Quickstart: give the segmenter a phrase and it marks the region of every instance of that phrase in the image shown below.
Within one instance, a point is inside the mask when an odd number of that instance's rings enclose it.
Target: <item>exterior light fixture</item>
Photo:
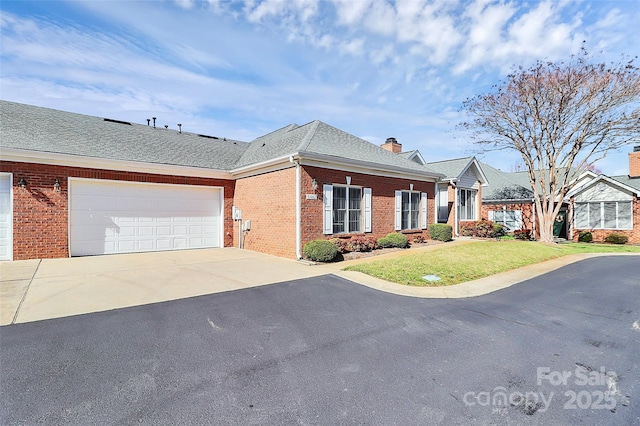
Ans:
[[[61,190],[61,186],[59,180],[56,178],[53,186],[54,192],[60,192]]]
[[[311,185],[314,192],[315,191],[318,189],[318,184],[316,179],[314,178],[313,177]]]
[[[25,178],[21,178],[18,184],[20,188],[25,189],[27,188],[27,180],[26,182]]]

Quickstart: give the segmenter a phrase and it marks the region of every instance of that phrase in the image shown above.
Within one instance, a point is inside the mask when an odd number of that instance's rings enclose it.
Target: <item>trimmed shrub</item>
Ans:
[[[348,244],[349,246],[349,241],[348,239],[338,238],[333,238],[328,241],[330,241],[335,245],[338,250],[339,253],[346,253],[349,251]]]
[[[592,233],[588,231],[582,231],[579,233],[578,240],[580,242],[588,243],[592,242],[593,238]]]
[[[448,241],[452,240],[453,231],[452,226],[446,224],[442,224],[434,223],[435,224],[430,224],[428,228],[431,239],[441,241]]]
[[[494,222],[484,219],[478,221],[464,222],[460,222],[460,234],[463,236],[469,236],[483,238],[491,238],[495,237],[496,225],[502,227],[502,225],[496,224]]]
[[[626,244],[628,241],[628,236],[620,233],[611,233],[605,238],[605,242],[613,244]]]
[[[363,236],[353,236],[347,243],[347,250],[354,252],[367,252],[376,249],[378,244],[374,237],[367,236],[361,235]]]
[[[338,249],[335,244],[331,241],[327,240],[315,240],[305,244],[303,249],[303,253],[305,257],[313,261],[326,262],[333,260],[338,254]]]
[[[393,247],[406,248],[408,245],[408,240],[406,236],[402,234],[393,232],[388,234],[384,237],[380,238],[377,242],[380,247],[386,248]]]
[[[493,233],[492,237],[496,238],[500,238],[506,235],[506,231],[503,225],[498,223],[494,223],[493,228]]]
[[[514,238],[518,240],[531,240],[531,230],[526,229],[523,229],[519,230],[515,230],[513,234]]]

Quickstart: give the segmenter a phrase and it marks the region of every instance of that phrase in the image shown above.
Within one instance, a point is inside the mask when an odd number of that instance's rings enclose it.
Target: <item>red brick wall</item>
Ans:
[[[236,180],[235,205],[241,209],[243,214],[243,221],[252,220],[251,230],[245,234],[244,248],[283,257],[295,258],[296,252],[296,231],[295,166],[287,169]],[[234,245],[238,246],[238,241],[235,237]],[[238,225],[236,221],[236,235]]]
[[[597,229],[593,230],[589,229],[574,228],[573,233],[573,240],[578,241],[579,234],[581,230],[591,231],[593,238],[593,242],[604,242],[605,238],[611,233],[615,233],[627,235],[629,238],[628,244],[640,244],[640,198],[635,198],[633,202],[633,230],[609,230]]]
[[[81,168],[17,162],[0,161],[0,171],[13,173],[13,191],[14,203],[13,252],[14,260],[65,257],[69,256],[68,227],[68,177],[86,178],[158,183],[215,186],[224,188],[224,246],[230,246],[233,241],[233,224],[231,218],[231,209],[234,192],[234,182],[229,180],[163,175]],[[61,183],[61,190],[58,194],[52,189],[56,178]],[[19,187],[18,183],[21,178],[26,179],[28,186],[26,190]]]
[[[351,185],[372,188],[372,233],[365,233],[378,239],[395,230],[395,190],[409,190],[410,183],[414,183],[414,191],[426,192],[428,200],[428,224],[435,223],[435,183],[429,182],[414,181],[333,170],[304,166],[301,172],[302,226],[302,245],[316,239],[332,238],[333,235],[323,235],[323,184],[346,184],[346,177],[351,176]],[[315,177],[318,187],[315,192],[318,200],[306,200],[306,194],[314,194],[312,187],[312,181]],[[425,230],[409,234],[409,240],[418,235],[428,238],[428,231]]]

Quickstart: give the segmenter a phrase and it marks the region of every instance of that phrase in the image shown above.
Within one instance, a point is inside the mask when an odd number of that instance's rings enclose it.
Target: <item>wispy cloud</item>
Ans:
[[[62,109],[142,122],[153,113],[207,133],[249,139],[292,122],[303,123],[317,118],[377,143],[395,135],[409,149],[421,149],[429,160],[468,155],[470,147],[465,138],[452,129],[462,117],[456,112],[464,98],[486,90],[515,65],[527,66],[537,59],[560,59],[578,51],[584,39],[599,60],[615,58],[621,53],[635,54],[640,47],[640,39],[633,23],[640,21],[640,12],[633,2],[550,2],[419,0],[331,0],[245,0],[179,0],[167,2],[91,2],[36,2],[28,9],[15,2],[4,2],[0,22],[2,41],[0,86],[3,98]]]

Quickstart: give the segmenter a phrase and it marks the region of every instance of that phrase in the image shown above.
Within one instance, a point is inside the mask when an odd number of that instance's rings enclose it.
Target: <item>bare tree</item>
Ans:
[[[520,153],[530,180],[539,227],[541,242],[553,242],[553,224],[572,180],[611,150],[640,141],[640,69],[633,64],[635,59],[623,58],[620,62],[609,64],[592,64],[584,47],[580,54],[571,57],[569,61],[557,63],[539,61],[529,69],[519,68],[488,94],[479,95],[464,102],[463,109],[470,114],[470,121],[461,124],[462,128],[473,131],[474,142],[482,151],[515,150]]]

